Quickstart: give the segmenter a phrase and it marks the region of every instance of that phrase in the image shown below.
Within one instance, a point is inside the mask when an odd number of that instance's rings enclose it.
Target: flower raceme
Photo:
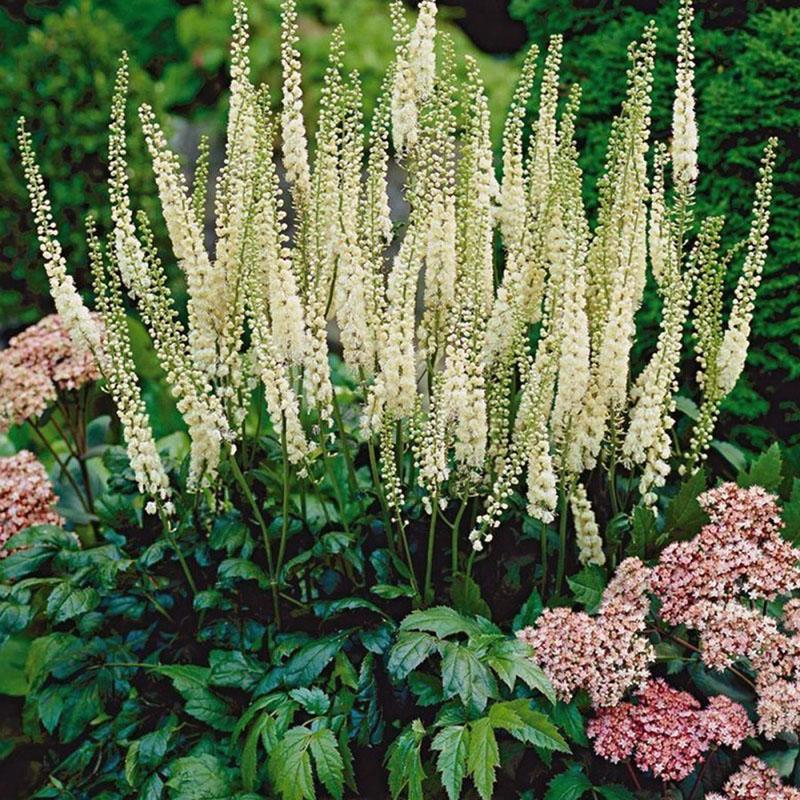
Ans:
[[[573,86],[565,104],[559,103],[561,39],[553,36],[544,59],[538,110],[530,126],[525,123],[539,62],[536,49],[527,54],[503,134],[502,180],[495,175],[487,97],[475,62],[469,59],[458,79],[452,45],[437,32],[434,0],[424,0],[412,25],[400,0],[390,6],[397,50],[371,121],[364,120],[358,75],[346,71],[342,33],[335,33],[322,90],[317,137],[311,142],[305,127],[296,2],[284,0],[281,45],[283,88],[280,112],[270,110],[268,91],[251,83],[246,4],[233,0],[230,103],[224,164],[216,180],[216,245],[210,250],[204,238],[205,168],[200,165],[193,188],[149,105],[137,114],[152,158],[164,220],[188,293],[186,323],[179,316],[147,223],[129,194],[126,155],[127,56],[121,58],[111,118],[109,191],[113,225],[106,244],[90,229],[99,318],[85,306],[66,267],[30,134],[21,120],[19,139],[43,256],[57,311],[78,346],[98,353],[104,326],[107,350],[98,363],[118,406],[137,479],[152,508],[167,508],[171,495],[132,367],[124,320],[129,300],[138,307],[192,440],[187,483],[193,489],[212,487],[222,463],[246,436],[253,397],[264,403],[291,466],[303,475],[322,449],[336,446],[335,397],[328,365],[328,333],[337,332],[346,365],[361,388],[363,433],[378,450],[385,502],[397,522],[413,481],[426,493],[425,508],[477,494],[485,497],[469,539],[476,551],[486,545],[524,475],[530,514],[546,523],[555,517],[560,495],[577,519],[581,562],[601,564],[605,556],[583,474],[599,463],[613,473],[618,463],[638,474],[641,496],[652,503],[674,464],[671,440],[683,331],[689,318],[696,330],[702,401],[688,466],[703,458],[721,402],[743,369],[755,293],[765,260],[775,142],[766,148],[742,273],[729,324],[714,310],[720,255],[717,225],[704,223],[694,246],[693,199],[698,171],[693,82],[692,8],[681,2],[672,148],[657,146],[652,181],[648,175],[652,78],[657,34],[652,24],[630,48],[624,100],[609,137],[596,226],[586,218],[575,130],[580,121],[580,90]],[[649,268],[665,306],[657,347],[638,379],[630,374],[635,325]],[[388,200],[388,171],[392,157],[405,169],[408,218],[398,226]],[[37,413],[52,396],[41,386],[12,417]],[[272,149],[277,138],[289,192],[285,202]],[[502,241],[502,264],[495,264],[496,242]]]

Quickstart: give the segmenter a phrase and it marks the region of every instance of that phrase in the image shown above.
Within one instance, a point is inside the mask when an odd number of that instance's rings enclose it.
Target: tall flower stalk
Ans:
[[[109,150],[112,221],[104,256],[100,235],[90,231],[97,299],[107,338],[99,363],[120,413],[141,491],[166,512],[174,489],[155,449],[137,386],[125,327],[126,293],[141,315],[189,433],[188,489],[227,504],[243,499],[261,527],[276,616],[291,511],[290,484],[332,483],[340,525],[349,533],[351,507],[363,503],[356,466],[370,466],[388,548],[402,560],[418,604],[435,600],[435,567],[448,539],[452,572],[468,572],[512,503],[520,501],[542,526],[543,584],[548,578],[548,526],[558,520],[557,590],[569,561],[602,565],[608,554],[596,512],[608,494],[613,514],[625,511],[616,486],[622,470],[644,504],[653,505],[673,465],[676,402],[685,326],[694,327],[702,399],[683,471],[696,469],[709,445],[720,405],[744,368],[755,294],[765,262],[776,142],[766,145],[743,268],[728,318],[723,314],[722,273],[737,250],[720,255],[721,221],[693,218],[698,170],[691,4],[681,2],[672,148],[651,141],[650,118],[657,31],[651,23],[630,47],[624,99],[610,133],[596,225],[587,220],[575,130],[581,123],[579,86],[561,96],[562,39],[553,36],[543,60],[538,106],[527,125],[540,54],[533,48],[525,59],[504,132],[501,179],[494,164],[488,102],[477,64],[469,58],[459,81],[452,46],[436,29],[436,3],[424,0],[413,23],[398,0],[391,8],[397,50],[371,120],[365,119],[358,75],[347,73],[343,32],[334,32],[314,140],[306,132],[295,0],[282,2],[282,108],[273,113],[267,88],[252,84],[245,0],[234,0],[230,101],[224,163],[215,180],[215,246],[208,248],[204,228],[206,159],[200,161],[193,191],[151,107],[142,104],[137,115],[148,145],[173,257],[185,278],[188,300],[185,323],[176,309],[148,222],[129,195],[126,160],[128,60],[121,57],[111,118]],[[30,135],[21,120],[19,139],[43,256],[57,310],[79,346],[100,352],[99,328],[67,271]],[[250,471],[268,459],[260,439],[267,419],[278,444],[283,490],[279,542],[271,541]],[[657,345],[638,375],[632,355],[648,272],[664,304]],[[356,423],[339,408],[329,366],[334,334],[359,398]],[[408,217],[397,226],[387,195],[390,159],[403,166]],[[426,545],[419,547],[406,523],[413,503],[426,517]],[[289,192],[283,196],[274,146],[277,142]],[[299,515],[304,518],[308,503],[303,489]],[[224,488],[230,472],[239,490]],[[598,472],[607,476],[597,498]]]

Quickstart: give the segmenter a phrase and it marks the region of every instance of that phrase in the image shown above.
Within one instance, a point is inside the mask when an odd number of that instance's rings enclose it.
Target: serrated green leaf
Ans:
[[[529,658],[520,661],[517,665],[517,672],[518,678],[524,682],[531,690],[540,692],[552,705],[556,702],[556,696],[555,691],[549,679],[542,669],[531,659]]]
[[[568,584],[577,602],[583,605],[589,613],[593,612],[600,604],[606,584],[605,574],[601,568],[596,565],[588,565],[574,576],[567,579]]]
[[[550,781],[544,800],[578,800],[583,797],[586,793],[592,789],[592,783],[579,767],[574,767],[567,771],[556,776]]]
[[[139,782],[138,775],[138,763],[139,741],[133,741],[127,749],[124,765],[124,772],[126,780],[129,786],[136,787]]]
[[[488,718],[494,728],[504,730],[513,735],[525,728],[525,724],[522,719],[516,712],[512,706],[505,702],[501,702],[492,704],[489,709]]]
[[[454,642],[445,642],[442,646],[442,693],[445,700],[449,699],[458,695],[465,706],[473,708],[479,713],[485,708],[489,698],[497,695],[497,685],[487,666],[467,647]]]
[[[482,597],[480,587],[474,579],[465,575],[456,575],[453,580],[451,595],[455,609],[462,614],[474,616],[479,615],[487,619],[491,619],[491,610],[488,604]]]
[[[459,633],[469,636],[477,636],[482,632],[475,620],[465,616],[446,606],[436,606],[426,610],[415,611],[404,618],[399,627],[401,631],[428,631],[441,639]]]
[[[522,698],[494,704],[493,708],[500,706],[508,707],[521,719],[525,727],[511,733],[521,740],[541,749],[569,753],[570,749],[568,745],[552,720],[545,714],[532,708],[529,699]]]
[[[355,779],[353,755],[349,743],[349,733],[347,725],[342,725],[339,731],[338,737],[339,751],[342,757],[345,783],[355,794],[358,790]]]
[[[303,727],[296,727],[289,730],[273,750],[268,763],[274,784],[285,800],[312,800],[315,796],[311,759],[308,748],[310,744],[311,731]]]
[[[488,718],[482,718],[470,724],[470,730],[467,765],[468,771],[482,800],[491,800],[495,781],[495,772],[500,763],[498,746],[492,725]]]
[[[161,777],[158,773],[152,773],[142,784],[139,793],[138,800],[162,800],[163,797],[164,783]]]
[[[218,578],[223,579],[232,580],[236,579],[243,580],[256,580],[261,588],[265,588],[269,586],[269,579],[260,567],[247,559],[241,558],[230,558],[225,560],[219,565],[218,572]]]
[[[222,732],[232,732],[235,726],[235,721],[226,702],[213,693],[208,687],[211,673],[211,669],[192,665],[167,665],[153,668],[155,671],[171,679],[175,688],[184,698],[184,709],[186,713]]]
[[[421,745],[425,733],[425,729],[420,720],[415,720],[412,724],[405,728],[390,746],[387,752],[388,782],[391,795],[394,800],[407,788],[407,800],[423,800],[423,782],[426,778],[421,758]]]
[[[256,787],[258,760],[257,762],[258,747],[264,727],[272,721],[270,714],[263,714],[251,727],[244,742],[241,759],[241,770],[243,786],[248,791],[253,791]]]
[[[753,462],[748,470],[740,472],[737,478],[738,485],[745,488],[755,486],[759,486],[769,491],[775,491],[780,487],[783,462],[779,445],[775,442]]]
[[[712,440],[710,447],[715,450],[735,469],[740,472],[746,469],[746,458],[741,449],[729,442]]]
[[[242,547],[247,540],[248,530],[238,512],[230,512],[215,518],[208,545],[213,549],[218,550],[225,549],[229,556]]]
[[[336,656],[346,640],[346,633],[339,633],[320,638],[305,645],[295,652],[283,668],[283,682],[288,687],[297,687],[310,685]]]
[[[95,682],[70,691],[68,698],[64,703],[59,722],[59,734],[63,742],[68,743],[74,741],[85,729],[88,724],[103,712],[103,708],[98,686]]]
[[[733,680],[727,671],[722,673],[706,669],[704,665],[695,661],[688,666],[688,671],[696,687],[708,696],[722,694],[739,703],[745,705],[753,702],[754,696],[752,691],[741,686],[741,682]]]
[[[92,587],[75,587],[67,581],[56,586],[49,595],[47,605],[47,614],[57,623],[63,622],[91,611],[99,605],[100,597],[96,589]]]
[[[555,693],[552,686],[544,673],[531,659],[532,649],[520,640],[515,638],[496,641],[491,645],[486,661],[511,691],[519,678],[532,690],[541,692],[551,703],[556,703]]]
[[[21,697],[28,693],[30,686],[26,673],[26,663],[31,647],[31,640],[23,636],[15,635],[10,637],[0,645],[0,694]]]
[[[515,617],[512,623],[512,630],[517,631],[527,626],[533,625],[536,620],[542,612],[544,607],[541,597],[537,589],[534,589]]]
[[[683,482],[677,493],[670,502],[665,513],[665,529],[660,539],[666,541],[692,538],[709,519],[696,498],[706,489],[706,474],[704,469],[700,469]]]
[[[319,716],[325,714],[328,710],[330,706],[330,699],[327,694],[318,687],[307,688],[307,687],[294,689],[289,692],[290,697],[298,703],[310,714]]]
[[[782,530],[782,534],[786,539],[794,544],[800,543],[800,479],[795,478],[792,483],[792,487],[789,499],[783,506],[782,515],[784,526]]]
[[[256,659],[246,655],[239,651],[229,651],[215,650],[210,653],[209,660],[210,666],[209,685],[232,688],[250,689],[264,676],[267,670],[267,665],[263,664]]]
[[[201,610],[213,608],[219,605],[223,598],[223,596],[221,592],[217,590],[204,590],[197,593],[198,594],[194,597],[193,606],[195,610]]]
[[[333,732],[327,728],[320,728],[312,734],[309,745],[319,779],[331,795],[337,800],[341,800],[344,788],[344,764],[338,749],[336,738]]]
[[[413,671],[408,676],[408,684],[410,689],[417,696],[417,704],[422,707],[427,707],[438,705],[443,702],[441,680],[434,676],[418,671]]]
[[[643,559],[647,557],[657,538],[658,534],[655,514],[652,509],[639,505],[634,510],[632,520],[632,535],[630,549],[630,554]]]
[[[778,750],[765,752],[760,754],[759,758],[766,763],[779,774],[782,778],[786,779],[790,777],[795,769],[799,751],[796,747],[784,750]]]
[[[33,616],[33,609],[28,605],[11,600],[0,602],[0,634],[6,636],[23,631],[27,627]]]
[[[176,719],[173,715],[166,720],[156,730],[143,736],[139,741],[139,761],[146,769],[152,769],[159,766],[166,752],[170,739],[175,728]]]
[[[416,594],[411,586],[407,585],[377,584],[371,587],[370,591],[379,597],[385,599],[396,599],[402,597],[412,597]]]
[[[209,753],[176,759],[171,766],[171,776],[166,784],[171,790],[170,800],[229,800],[235,793],[228,774],[220,760]]]
[[[583,716],[574,702],[566,703],[559,701],[555,705],[551,713],[554,723],[561,728],[572,741],[581,746],[588,747],[589,743],[585,728],[585,721]]]
[[[433,653],[436,649],[438,644],[436,639],[425,632],[411,631],[401,631],[398,636],[396,643],[391,649],[387,666],[388,672],[397,683],[404,680],[406,676]]]
[[[439,752],[436,764],[444,787],[450,800],[458,800],[461,795],[461,789],[467,769],[467,757],[469,749],[469,728],[465,725],[453,725],[444,728],[437,733],[431,744],[432,749]]]
[[[318,601],[313,604],[313,611],[321,620],[328,620],[337,615],[345,612],[360,609],[368,610],[383,616],[381,609],[374,603],[364,598],[354,597],[346,597],[333,600],[324,600]]]

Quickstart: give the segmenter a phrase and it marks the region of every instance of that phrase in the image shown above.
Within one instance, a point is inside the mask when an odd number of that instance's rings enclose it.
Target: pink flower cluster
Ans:
[[[0,352],[0,433],[15,424],[40,416],[55,399],[58,391],[78,389],[100,377],[94,357],[89,352],[76,349],[70,336],[63,326],[58,315],[54,314],[46,317],[11,339],[8,347]]]
[[[639,769],[664,780],[681,780],[688,776],[703,759],[709,747],[724,745],[738,750],[744,740],[755,733],[744,707],[723,696],[713,696],[704,710],[692,695],[672,688],[661,679],[648,681],[636,694],[636,703],[620,703],[612,707],[601,709],[587,727],[587,733],[594,741],[595,753],[615,763],[632,758]]]
[[[0,558],[8,554],[1,548],[9,538],[19,531],[32,525],[43,524],[62,525],[63,519],[53,508],[57,499],[44,468],[31,452],[24,450],[11,457],[0,457]]]
[[[728,483],[704,494],[700,499],[711,520],[694,540],[673,544],[666,548],[652,574],[651,587],[662,601],[661,618],[672,624],[684,624],[699,631],[702,659],[708,666],[723,671],[739,659],[747,659],[755,674],[758,697],[759,731],[771,739],[782,732],[800,729],[800,600],[790,600],[785,607],[783,626],[792,636],[780,630],[777,622],[752,606],[752,600],[773,600],[800,587],[800,552],[779,536],[782,525],[776,498],[759,487],[744,488]]]
[[[719,604],[737,598],[773,600],[800,587],[800,572],[797,568],[800,552],[780,537],[782,523],[775,497],[760,487],[741,488],[730,482],[703,494],[699,499],[711,520],[693,540],[671,544],[662,552],[659,563],[653,570],[651,586],[662,602],[661,618],[672,624],[687,624],[696,628],[704,622],[706,613]]]
[[[548,676],[559,698],[568,701],[579,688],[585,689],[596,707],[612,706],[621,700],[628,688],[646,681],[654,653],[649,641],[642,635],[649,606],[648,591],[649,570],[639,559],[629,558],[621,563],[614,578],[605,590],[598,614],[594,616],[564,608],[546,609],[538,619],[535,627],[528,627],[518,632],[517,636],[533,646],[535,660]]]
[[[724,793],[712,793],[706,795],[706,800],[800,800],[800,790],[782,785],[780,778],[776,772],[756,757],[749,757],[742,764],[738,772],[730,777],[723,788]]]

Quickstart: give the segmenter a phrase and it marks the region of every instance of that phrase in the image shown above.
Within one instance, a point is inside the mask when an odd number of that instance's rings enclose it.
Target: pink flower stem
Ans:
[[[702,782],[705,771],[712,756],[715,751],[713,749],[702,764],[687,800],[694,800],[695,795]]]
[[[629,761],[625,761],[626,767],[634,785],[637,791],[641,791],[642,787],[634,769]]]
[[[666,635],[675,642],[697,653],[701,653],[701,650],[690,643],[671,632],[666,632]],[[731,666],[728,668],[731,673],[736,676],[750,687],[754,691],[756,691],[755,683],[740,671]]]

